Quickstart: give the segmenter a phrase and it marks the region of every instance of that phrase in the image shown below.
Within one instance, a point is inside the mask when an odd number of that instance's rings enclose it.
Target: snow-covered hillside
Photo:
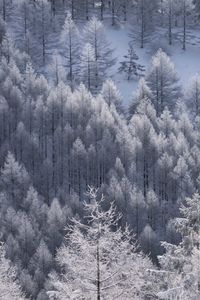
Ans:
[[[170,57],[175,66],[183,88],[186,88],[189,83],[190,79],[195,75],[200,73],[200,33],[196,30],[188,31],[187,49],[182,51],[180,40],[175,38],[173,45],[169,46],[166,41],[166,31],[161,30],[159,31],[159,27],[155,34],[144,49],[141,49],[139,44],[136,40],[134,44],[136,53],[139,57],[139,62],[144,65],[147,70],[151,60],[152,55],[161,47]],[[131,26],[126,24],[121,24],[117,26],[117,28],[110,26],[106,23],[106,34],[112,46],[115,50],[114,54],[117,59],[117,63],[114,67],[111,73],[113,78],[121,92],[123,99],[123,101],[126,106],[129,105],[132,95],[135,91],[138,83],[139,77],[129,81],[125,77],[125,75],[118,72],[119,64],[123,60],[123,56],[127,53],[128,45],[131,39],[130,36]]]
[[[7,300],[154,300],[200,300],[199,244],[200,238],[200,11],[200,0],[0,0],[0,299]]]

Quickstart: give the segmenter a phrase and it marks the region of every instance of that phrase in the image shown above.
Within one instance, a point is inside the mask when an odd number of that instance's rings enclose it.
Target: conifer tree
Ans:
[[[129,298],[142,299],[147,281],[145,274],[145,269],[152,264],[144,255],[136,252],[136,247],[132,240],[132,236],[128,228],[123,230],[117,226],[121,216],[117,214],[113,202],[107,211],[102,210],[103,198],[97,203],[96,192],[91,190],[89,196],[89,203],[85,204],[85,208],[87,217],[87,223],[82,223],[77,220],[73,219],[73,225],[69,227],[69,232],[66,237],[68,241],[68,245],[64,245],[58,250],[57,257],[57,261],[60,267],[67,271],[60,276],[57,274],[51,274],[50,281],[52,288],[48,293],[50,298],[57,297],[60,299],[64,299],[72,297],[81,297],[84,293],[84,297],[91,299],[95,298],[100,299],[105,297],[114,298],[119,297],[129,299]]]
[[[135,51],[132,44],[129,45],[128,54],[126,55],[124,55],[124,61],[120,62],[121,66],[119,68],[119,72],[121,73],[125,73],[128,81],[132,79],[133,77],[137,77],[142,75],[144,71],[144,67],[136,62],[139,58],[135,52]]]
[[[77,73],[79,68],[80,56],[80,50],[79,52],[80,47],[79,38],[80,40],[79,32],[77,27],[75,24],[71,15],[67,15],[63,28],[61,35],[61,41],[63,45],[64,49],[62,54],[64,58],[63,64],[66,68],[67,78],[71,86],[72,88],[75,80],[77,80]]]
[[[102,23],[94,17],[85,25],[84,32],[84,41],[92,46],[94,50],[95,62],[95,82],[96,92],[101,87],[102,83],[105,79],[107,76],[108,70],[115,64],[115,60],[113,57],[113,49],[111,49],[109,44],[106,38],[104,27]]]
[[[1,244],[0,249],[0,294],[2,299],[7,300],[12,300],[10,299],[17,300],[25,300],[25,296],[23,294],[21,289],[18,284],[16,280],[16,273],[14,269],[10,264],[10,263],[5,257],[5,252],[3,247]]]
[[[96,85],[95,80],[96,68],[95,55],[93,47],[88,43],[83,47],[83,49],[81,55],[81,80],[85,85],[87,87],[89,91],[94,92],[95,90]]]
[[[165,107],[166,106],[170,107],[168,108],[172,110],[174,106],[181,94],[180,87],[178,84],[178,77],[174,65],[169,58],[166,53],[159,49],[152,59],[150,68],[147,72],[146,80],[148,85],[152,92],[153,98],[153,102],[156,109],[157,115],[160,115]]]

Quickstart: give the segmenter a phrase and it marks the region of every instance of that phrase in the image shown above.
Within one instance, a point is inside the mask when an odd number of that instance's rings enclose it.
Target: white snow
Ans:
[[[180,81],[180,82],[184,89],[187,85],[191,77],[200,72],[200,52],[199,33],[194,31],[188,35],[188,42],[186,51],[182,50],[181,45],[181,41],[175,40],[172,46],[167,45],[166,29],[164,33],[160,29],[160,36],[156,40],[153,36],[148,46],[143,49],[139,48],[139,43],[135,42],[135,48],[136,52],[139,57],[139,63],[145,66],[146,70],[150,62],[152,56],[159,47],[163,48],[171,58],[176,68]],[[124,104],[126,107],[130,102],[131,97],[137,86],[139,78],[137,78],[128,82],[123,74],[119,74],[118,70],[120,63],[123,59],[123,56],[127,53],[128,45],[130,38],[129,36],[130,32],[130,28],[126,25],[120,25],[122,26],[117,28],[109,26],[106,26],[106,30],[107,38],[110,42],[112,46],[115,50],[114,54],[117,59],[117,63],[112,71],[112,75],[114,80],[117,84],[123,98]]]

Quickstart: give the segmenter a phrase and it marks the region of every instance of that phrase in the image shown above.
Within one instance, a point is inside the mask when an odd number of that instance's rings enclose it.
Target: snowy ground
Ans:
[[[182,51],[181,40],[182,29],[178,28],[174,34],[173,45],[169,47],[167,40],[167,29],[157,28],[155,36],[153,35],[144,49],[140,49],[139,42],[135,42],[135,50],[139,58],[139,63],[147,69],[152,56],[158,48],[162,48],[171,58],[175,65],[182,85],[185,89],[190,78],[197,73],[200,73],[200,32],[198,28],[195,30],[188,30],[187,35],[187,47],[186,51]],[[130,39],[129,35],[130,33],[130,25],[124,24],[120,24],[116,27],[112,27],[110,19],[104,21],[106,31],[107,39],[110,43],[111,47],[115,49],[114,54],[117,59],[117,62],[111,73],[113,79],[116,83],[121,93],[125,107],[129,105],[133,92],[136,90],[139,78],[137,78],[128,82],[126,79],[124,74],[119,74],[118,69],[122,60],[124,55],[127,54],[128,46]],[[52,53],[56,50],[60,50],[60,35],[59,32],[52,34],[48,41],[48,48],[47,53],[49,54],[48,59],[48,63],[51,62]],[[10,33],[14,41],[17,37],[19,33],[17,30],[16,22],[13,17],[13,21],[10,26]],[[44,73],[49,79],[49,69],[47,65],[44,69],[40,67],[37,71]],[[135,25],[133,27],[137,29]]]
[[[139,57],[139,63],[145,66],[146,70],[150,62],[152,56],[159,47],[163,48],[171,58],[175,65],[180,81],[184,88],[186,87],[191,77],[197,73],[200,73],[200,50],[199,33],[193,32],[188,34],[188,40],[187,47],[186,51],[182,50],[180,40],[174,40],[174,44],[171,46],[167,46],[166,29],[165,32],[161,32],[159,38],[156,39],[152,38],[148,45],[143,49],[139,48],[139,43],[135,42],[135,48],[136,52]],[[124,74],[118,74],[119,62],[123,60],[123,55],[127,54],[128,44],[130,40],[129,34],[130,32],[130,27],[121,25],[121,27],[117,29],[109,26],[106,27],[107,37],[115,51],[115,56],[117,59],[117,63],[112,72],[113,73],[113,77],[122,95],[126,107],[130,102],[131,97],[136,88],[139,79],[132,80],[129,82],[126,80]]]

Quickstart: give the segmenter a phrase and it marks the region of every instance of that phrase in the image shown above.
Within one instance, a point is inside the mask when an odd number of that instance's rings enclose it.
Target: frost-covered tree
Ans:
[[[53,54],[52,61],[52,62],[49,67],[50,73],[52,74],[55,85],[58,85],[61,81],[64,82],[66,81],[67,77],[67,75],[63,65],[63,62],[60,55],[59,55],[57,51]]]
[[[144,78],[141,78],[139,81],[137,89],[134,93],[132,97],[132,99],[129,108],[129,112],[130,116],[132,116],[136,110],[136,108],[141,101],[145,99],[149,99],[149,101],[152,97],[152,93],[150,89],[147,84],[147,83]]]
[[[137,0],[133,2],[137,12],[137,21],[139,21],[139,29],[138,38],[140,42],[140,47],[143,48],[144,48],[145,44],[153,30],[154,26],[154,14],[156,13],[158,6],[158,1],[156,0],[154,0],[150,2],[147,0]],[[135,37],[135,31],[132,30],[131,37],[132,35],[134,39]]]
[[[47,52],[47,48],[48,36],[51,28],[50,13],[50,6],[48,1],[46,0],[39,0],[35,3],[36,7],[36,16],[38,16],[37,20],[38,21],[34,20],[36,22],[35,27],[36,25],[36,36],[37,36],[41,46],[42,58],[42,63],[45,64],[46,60]]]
[[[99,87],[100,87],[107,76],[109,69],[115,64],[115,60],[113,57],[113,50],[111,49],[109,44],[106,38],[104,27],[103,25],[97,18],[93,17],[85,26],[84,31],[84,41],[92,46],[94,50],[95,62],[95,86],[97,91]]]
[[[200,15],[200,4],[198,0],[193,0],[193,1],[195,8],[196,13],[199,19]]]
[[[1,0],[0,3],[1,7],[1,11],[4,22],[5,21],[7,17],[7,12],[9,3],[5,0]]]
[[[124,61],[120,62],[121,66],[119,68],[119,72],[121,73],[125,73],[127,77],[127,80],[131,80],[134,76],[137,77],[142,75],[144,71],[144,67],[141,65],[137,63],[137,61],[139,58],[136,53],[134,49],[132,44],[129,45],[128,54],[126,55],[124,55]]]
[[[200,112],[200,75],[198,74],[196,74],[191,80],[185,94],[186,101],[186,105],[195,116],[199,116]]]
[[[13,155],[9,152],[6,158],[4,166],[1,171],[1,179],[0,183],[1,185],[1,189],[3,193],[6,199],[4,204],[2,205],[9,206],[9,204],[18,209],[22,204],[23,198],[30,184],[30,178],[25,168],[16,161]]]
[[[159,299],[178,299],[181,295],[181,299],[187,300],[188,299],[198,299],[200,295],[199,284],[200,286],[200,271],[199,262],[200,256],[199,249],[200,227],[200,198],[199,194],[194,194],[192,198],[186,198],[185,205],[181,205],[180,211],[183,217],[175,219],[173,223],[174,228],[181,234],[182,240],[178,246],[164,242],[161,244],[164,246],[166,253],[159,257],[159,261],[161,266],[161,270],[153,272],[155,276],[160,278],[164,284],[161,286],[161,290],[157,295]]]
[[[61,208],[60,204],[57,199],[54,199],[51,204],[50,208],[47,215],[47,219],[48,229],[47,228],[48,237],[47,242],[52,253],[55,254],[56,248],[60,247],[61,242],[63,237],[64,228],[66,220],[65,211]]]
[[[182,46],[183,50],[187,50],[186,49],[187,36],[188,16],[191,12],[193,8],[193,0],[182,0],[180,1],[181,3],[181,8],[182,16],[183,22],[182,20],[183,26],[183,37]]]
[[[163,0],[162,3],[162,9],[167,16],[168,20],[168,35],[169,45],[172,45],[172,31],[173,21],[174,9],[174,5],[172,0]]]
[[[37,284],[38,286],[38,290],[40,290],[44,287],[44,283],[47,275],[51,269],[52,265],[52,255],[49,250],[46,244],[42,239],[34,255],[30,261],[29,267],[31,270],[32,272],[34,269],[34,280]]]
[[[131,239],[133,238],[127,227],[124,231],[116,225],[121,217],[117,214],[113,202],[108,210],[104,211],[102,206],[104,202],[102,197],[99,203],[96,197],[96,192],[91,190],[89,196],[89,203],[85,205],[87,219],[87,223],[82,223],[74,218],[73,223],[68,229],[69,231],[66,237],[67,244],[62,246],[58,251],[57,256],[58,265],[65,271],[61,274],[51,274],[50,281],[52,287],[48,293],[50,297],[55,297],[61,299],[79,298],[83,296],[88,299],[100,299],[105,297],[109,299],[118,298],[127,298],[142,299],[145,292],[145,286],[148,279],[145,275],[145,269],[151,266],[150,260],[140,253],[136,253],[136,246]]]
[[[26,299],[22,292],[21,288],[20,288],[16,279],[16,273],[14,269],[10,264],[10,263],[5,257],[5,252],[3,247],[1,244],[0,249],[0,295],[2,299],[7,300],[13,299],[14,300],[22,300]]]
[[[29,13],[30,13],[31,6],[29,1],[21,0],[17,1],[15,1],[19,10],[20,14],[20,15],[22,18],[23,26],[24,36],[26,37],[29,27],[30,17]]]
[[[76,0],[67,0],[66,3],[67,6],[70,12],[70,13],[73,21],[75,19],[77,10],[79,8],[77,7],[78,1]]]
[[[152,100],[155,106],[157,113],[157,115],[161,114],[165,106],[169,106],[169,109],[173,109],[174,105],[181,94],[180,91],[180,87],[178,84],[178,77],[174,65],[169,58],[166,53],[159,49],[157,53],[153,57],[148,71],[147,72],[146,80],[148,85],[152,92],[152,96],[153,96]]]
[[[6,25],[2,18],[0,18],[0,44],[2,44],[4,37],[5,39],[6,31]]]
[[[104,99],[109,106],[110,107],[111,105],[115,105],[115,106],[119,112],[122,111],[122,102],[121,95],[114,82],[110,79],[105,81],[102,87],[101,93]]]
[[[61,41],[63,45],[63,52],[62,54],[64,58],[63,64],[66,68],[67,78],[71,86],[73,86],[73,84],[76,79],[80,61],[80,37],[78,29],[72,18],[72,16],[68,14],[65,20],[62,31],[61,36]]]
[[[95,55],[93,47],[92,48],[91,44],[87,43],[83,48],[81,55],[81,71],[80,69],[81,75],[81,80],[85,85],[88,89],[90,91],[95,91],[96,85],[95,77],[96,71],[96,66]]]

